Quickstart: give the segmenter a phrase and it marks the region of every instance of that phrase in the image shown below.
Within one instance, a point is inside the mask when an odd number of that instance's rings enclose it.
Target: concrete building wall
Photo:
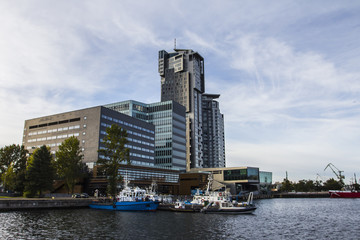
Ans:
[[[50,147],[53,154],[57,151],[60,144],[66,139],[72,136],[78,137],[80,145],[83,150],[84,156],[84,162],[96,162],[98,158],[98,154],[97,151],[99,147],[100,117],[100,113],[101,107],[94,107],[85,109],[52,115],[26,120],[24,127],[23,144],[27,150],[31,153],[37,148],[45,144]]]
[[[203,135],[204,167],[207,168],[226,167],[225,158],[225,149],[224,126],[224,116],[220,113],[219,103],[215,100],[221,96],[218,94],[203,94],[202,98],[203,126]]]

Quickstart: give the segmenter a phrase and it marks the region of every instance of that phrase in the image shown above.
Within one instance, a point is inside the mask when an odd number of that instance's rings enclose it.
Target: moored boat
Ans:
[[[199,212],[202,207],[203,206],[197,207],[197,206],[190,203],[191,202],[177,200],[174,205],[173,207],[169,208],[171,211],[180,212]]]
[[[331,190],[329,191],[330,197],[331,198],[360,198],[360,192],[358,191],[341,191],[335,190]]]
[[[202,213],[217,213],[238,214],[249,214],[253,213],[256,209],[256,207],[253,203],[253,194],[254,193],[250,192],[247,202],[243,202],[239,203],[235,201],[230,201],[226,200],[220,201],[213,200],[209,202],[209,204],[202,209],[201,210]]]
[[[156,201],[150,200],[148,194],[147,196],[146,190],[138,188],[139,187],[133,188],[129,188],[127,179],[125,181],[125,186],[123,190],[118,194],[112,203],[102,202],[98,201],[90,204],[89,207],[95,209],[111,210],[124,211],[155,211],[160,203]]]
[[[153,201],[141,201],[139,202],[114,202],[113,204],[109,203],[103,203],[95,202],[89,205],[90,208],[97,209],[107,210],[126,211],[155,211],[159,204]]]

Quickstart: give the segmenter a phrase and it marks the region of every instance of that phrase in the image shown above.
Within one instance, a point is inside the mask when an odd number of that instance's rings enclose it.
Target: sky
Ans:
[[[354,174],[360,175],[360,1],[343,0],[309,1],[297,0],[257,1],[252,0],[146,1],[89,0],[83,1],[14,0],[0,2],[0,147],[12,144],[22,144],[24,121],[28,119],[112,103],[129,99],[147,103],[160,102],[160,77],[157,70],[159,50],[173,51],[175,38],[177,48],[191,49],[200,53],[205,59],[205,93],[222,94],[218,100],[225,120],[226,163],[228,167],[252,166],[273,173],[273,182],[284,180],[287,171],[289,180],[324,180],[337,177],[330,169],[325,167],[330,163],[344,172],[346,183],[353,181]]]

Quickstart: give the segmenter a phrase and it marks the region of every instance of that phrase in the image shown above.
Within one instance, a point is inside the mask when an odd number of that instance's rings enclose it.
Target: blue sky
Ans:
[[[222,112],[225,116],[225,133],[227,166],[253,166],[273,173],[273,181],[282,180],[288,171],[290,180],[316,179],[318,173],[324,180],[335,176],[330,169],[324,170],[325,166],[330,162],[344,172],[348,183],[355,173],[360,177],[360,68],[360,1],[354,1],[156,1],[0,1],[0,146],[16,143],[21,145],[23,126],[26,119],[131,99],[148,103],[160,101],[160,78],[157,71],[157,55],[159,50],[173,51],[175,37],[179,48],[188,48],[199,52],[205,59],[205,75],[206,93],[221,93],[219,101]]]

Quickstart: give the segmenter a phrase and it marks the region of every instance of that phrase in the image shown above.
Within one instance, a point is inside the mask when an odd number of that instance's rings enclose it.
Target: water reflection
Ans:
[[[147,213],[143,212],[115,212],[89,209],[45,210],[20,211],[16,212],[0,212],[0,239],[137,239],[141,238],[152,239],[338,239],[342,238],[351,239],[357,239],[357,235],[360,231],[358,209],[360,199],[268,199],[256,201],[258,208],[254,215],[231,215],[164,212],[160,211]]]

